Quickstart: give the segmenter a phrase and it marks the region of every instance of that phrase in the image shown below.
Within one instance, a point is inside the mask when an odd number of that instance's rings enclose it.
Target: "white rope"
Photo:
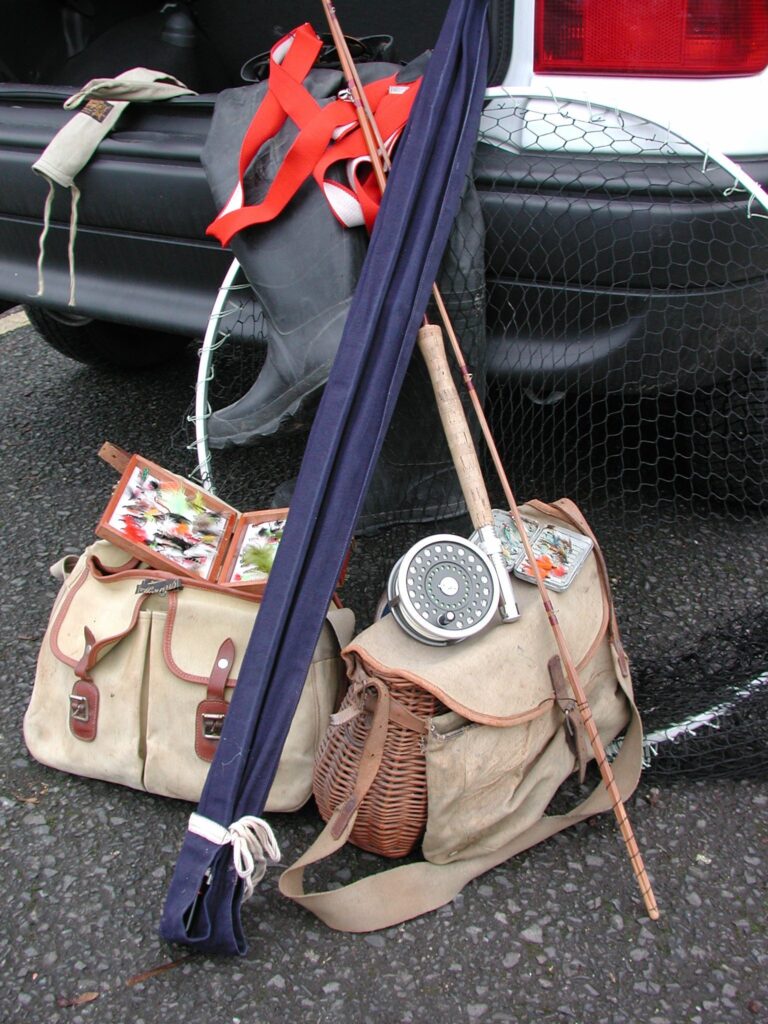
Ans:
[[[265,820],[251,815],[244,816],[227,828],[210,819],[193,812],[190,817],[188,828],[190,832],[220,846],[231,844],[233,848],[233,864],[238,875],[244,882],[244,901],[252,896],[256,886],[263,877],[269,864],[278,864],[282,856],[273,831]]]
[[[45,246],[50,227],[51,221],[52,205],[54,200],[55,188],[55,182],[49,178],[45,178],[48,182],[48,192],[44,208],[43,227],[39,240],[39,248],[37,265],[38,281],[38,285],[37,296],[42,296],[44,292],[44,277],[43,266],[45,254]]]
[[[70,282],[70,289],[68,303],[69,306],[76,306],[75,254],[75,246],[78,224],[78,210],[81,193],[78,187],[74,183],[70,186],[71,196],[70,221],[68,247],[68,258]]]

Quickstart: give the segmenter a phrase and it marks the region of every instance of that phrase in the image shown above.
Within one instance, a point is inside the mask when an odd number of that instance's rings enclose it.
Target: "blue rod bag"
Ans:
[[[244,815],[261,815],[314,650],[394,407],[457,211],[476,139],[487,74],[487,0],[452,0],[408,124],[398,148],[334,364],[310,432],[285,531],[250,641],[197,813],[225,827]],[[167,895],[160,928],[162,937],[210,953],[243,955],[248,950],[240,915],[243,884],[234,869],[231,848],[187,831]]]

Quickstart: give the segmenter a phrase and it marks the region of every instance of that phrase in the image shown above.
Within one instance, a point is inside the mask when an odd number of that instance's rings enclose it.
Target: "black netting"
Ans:
[[[760,673],[765,643],[750,639],[750,665],[738,656],[714,660],[701,646],[702,633],[721,652],[737,630],[722,608],[678,594],[660,543],[682,557],[700,526],[717,545],[721,523],[742,524],[765,514],[768,501],[768,367],[764,326],[768,295],[768,223],[759,193],[734,178],[733,170],[666,127],[592,104],[505,98],[486,103],[474,168],[438,282],[516,497],[574,498],[598,532],[609,566],[619,566],[615,594],[649,735],[648,762],[658,772],[692,771],[749,774],[765,769],[767,685]],[[416,353],[360,521],[344,595],[363,625],[371,620],[395,561],[417,540],[439,531],[470,535],[472,528],[442,435],[427,374]],[[210,469],[216,491],[241,509],[290,504],[290,480],[298,471],[312,406],[245,450],[210,451]],[[262,315],[247,284],[230,292],[217,320],[205,400],[213,411],[227,406],[246,392],[264,364],[265,346]],[[650,593],[678,649],[665,669],[632,616]],[[457,371],[456,375],[494,506],[504,500]],[[205,417],[198,408],[189,425],[204,437]],[[692,617],[702,618],[698,634],[685,635]],[[440,321],[433,303],[429,319]],[[285,301],[297,301],[287,287]]]
[[[741,517],[765,509],[768,488],[765,319],[768,224],[763,207],[716,161],[668,129],[628,115],[582,104],[502,100],[487,105],[475,171],[486,214],[490,405],[496,423],[518,422],[520,431],[502,430],[508,460],[520,467],[518,486],[525,491],[545,480],[553,488],[591,505],[620,502],[623,507],[692,508],[702,517],[714,511]]]

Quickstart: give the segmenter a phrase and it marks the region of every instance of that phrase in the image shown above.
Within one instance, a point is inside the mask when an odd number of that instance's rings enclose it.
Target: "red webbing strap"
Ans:
[[[285,103],[290,101],[290,77],[301,82],[310,70],[323,44],[309,24],[305,23],[276,43],[270,53],[269,89],[250,124],[242,143],[239,167],[239,176],[241,184],[248,167],[265,140],[274,136],[285,122],[287,112]],[[272,87],[279,77],[285,87],[285,99],[281,101]],[[277,57],[290,41],[290,45],[279,64]],[[316,106],[304,89],[304,99],[308,99]],[[300,115],[300,111],[294,107],[291,112]]]
[[[322,45],[311,26],[305,23],[278,41],[271,50],[268,89],[245,134],[240,153],[238,183],[227,205],[207,229],[207,233],[219,239],[222,245],[226,245],[234,234],[251,224],[271,219],[279,213],[293,193],[276,178],[263,203],[250,208],[244,206],[244,176],[251,162],[263,144],[281,129],[289,115],[300,127],[314,116],[320,108],[301,83],[308,73]],[[293,169],[287,157],[280,172],[288,177]]]
[[[348,100],[337,99],[321,107],[302,84],[322,45],[311,26],[304,24],[280,40],[271,50],[268,89],[245,135],[240,154],[238,183],[229,201],[206,231],[226,246],[236,233],[247,227],[275,219],[312,173],[334,208],[325,186],[325,174],[329,166],[338,161],[364,157],[367,151],[352,105]],[[259,204],[244,205],[244,175],[261,146],[280,130],[289,117],[299,130],[263,200]],[[366,95],[385,139],[397,137],[407,119],[419,83],[396,88],[394,75],[365,86]],[[327,184],[344,192],[361,207],[363,218],[370,229],[381,199],[377,188],[355,176],[352,190],[333,181]]]
[[[330,189],[345,193],[359,205],[367,230],[371,232],[381,201],[381,193],[371,169],[370,158],[362,131],[356,123],[354,129],[333,144],[318,162],[313,173],[316,181],[328,197]],[[397,76],[393,75],[365,86],[364,91],[385,146],[391,151],[403,129],[421,83],[421,78],[402,86],[397,84]],[[347,188],[338,182],[327,178],[327,172],[333,164],[342,160],[351,162],[351,188]],[[344,222],[329,197],[335,215]],[[366,174],[361,173],[364,167],[368,169]]]

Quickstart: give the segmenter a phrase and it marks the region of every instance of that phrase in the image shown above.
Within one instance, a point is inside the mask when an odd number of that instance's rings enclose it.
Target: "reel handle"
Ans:
[[[426,364],[435,395],[440,418],[473,525],[480,535],[482,547],[495,569],[500,589],[499,610],[504,622],[514,621],[520,616],[508,571],[504,562],[500,542],[494,530],[491,506],[475,447],[458,391],[454,382],[447,359],[441,328],[435,324],[425,324],[418,331],[417,342]]]

